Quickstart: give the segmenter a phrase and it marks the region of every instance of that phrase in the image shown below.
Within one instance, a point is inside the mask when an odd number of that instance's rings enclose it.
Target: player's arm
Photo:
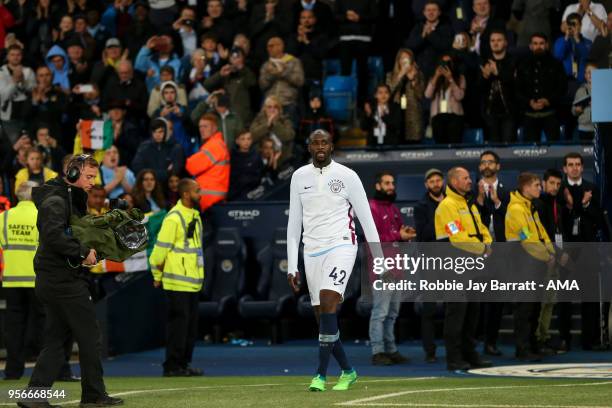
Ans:
[[[355,211],[355,213],[362,227],[373,258],[383,258],[384,256],[380,241],[379,235],[374,221],[371,212],[367,197],[361,181],[355,172],[352,172],[351,176],[347,177],[348,185],[348,199]]]
[[[287,240],[288,280],[292,288],[295,292],[299,291],[298,260],[299,244],[300,244],[302,228],[302,204],[298,192],[296,177],[292,177],[290,188],[290,203],[287,230]]]

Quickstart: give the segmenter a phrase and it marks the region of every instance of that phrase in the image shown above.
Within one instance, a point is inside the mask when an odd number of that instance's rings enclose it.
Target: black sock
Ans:
[[[336,313],[322,313],[320,316],[319,343],[319,365],[317,373],[325,378],[327,371],[329,361],[336,342],[339,338],[338,333],[337,317]]]
[[[349,363],[347,357],[340,339],[338,339],[334,344],[333,348],[332,353],[334,357],[337,361],[343,371],[352,371],[352,367]]]

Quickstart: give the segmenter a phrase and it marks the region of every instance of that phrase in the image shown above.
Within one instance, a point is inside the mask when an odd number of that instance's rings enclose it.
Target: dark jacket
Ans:
[[[388,113],[380,118],[384,124],[386,132],[384,136],[383,143],[379,143],[377,136],[375,135],[375,131],[378,125],[377,114],[377,108],[375,104],[372,104],[372,115],[369,117],[365,117],[363,127],[368,133],[368,145],[373,146],[390,146],[399,144],[402,139],[402,113],[398,104],[394,102],[389,102],[388,107]]]
[[[515,103],[515,80],[514,75],[516,65],[514,59],[507,53],[504,58],[496,61],[495,58],[491,57],[496,63],[498,75],[491,74],[486,80],[480,73],[481,93],[483,100],[483,110],[485,115],[500,115],[513,114],[516,108]],[[481,59],[481,66],[485,66],[489,59]]]
[[[485,194],[484,205],[480,205],[476,201],[476,205],[481,216],[482,222],[488,229],[491,223],[491,217],[493,220],[494,242],[506,242],[505,227],[505,220],[507,207],[510,201],[510,192],[505,188],[501,182],[498,183],[497,191],[498,197],[502,203],[500,205],[496,210],[495,205],[490,197]],[[478,195],[476,191],[475,196]]]
[[[136,77],[126,83],[121,83],[117,75],[107,81],[105,88],[103,92],[102,107],[105,112],[107,110],[109,102],[115,100],[124,100],[127,104],[127,115],[130,119],[137,120],[146,117],[146,110],[148,102],[148,93],[145,85],[141,80]]]
[[[430,197],[429,193],[426,193],[422,200],[417,203],[414,208],[414,220],[416,232],[416,238],[417,242],[436,242],[435,225],[435,212],[439,203]]]
[[[335,16],[338,27],[338,32],[340,37],[345,36],[372,36],[374,24],[378,13],[378,9],[376,0],[335,0]],[[359,15],[359,21],[355,22],[349,21],[346,17],[347,10],[351,10]]]
[[[442,53],[450,52],[454,36],[452,28],[447,22],[440,21],[433,32],[423,39],[422,34],[425,22],[421,22],[415,25],[411,31],[409,37],[405,43],[405,47],[411,49],[415,53],[417,64],[425,76],[426,82],[431,77],[435,70],[438,59]]]
[[[301,60],[303,67],[305,79],[314,80],[321,80],[323,72],[323,60],[326,56],[330,45],[330,39],[328,35],[319,29],[315,28],[308,36],[309,45],[298,41],[298,37],[297,33],[292,35],[289,39],[287,45],[288,52]]]
[[[598,68],[601,69],[609,68],[612,64],[610,64],[610,59],[609,55],[612,50],[612,32],[605,37],[600,35],[596,37],[591,47],[589,55],[588,60],[596,63]]]
[[[153,169],[160,185],[165,185],[169,172],[168,166],[172,165],[172,172],[181,174],[184,168],[185,160],[182,148],[178,143],[171,138],[161,143],[157,143],[151,138],[140,145],[134,157],[131,167],[135,174],[144,169]]]
[[[257,149],[253,148],[246,153],[234,149],[231,151],[230,184],[228,195],[228,200],[243,199],[248,192],[258,187],[261,183],[263,168],[263,161]]]
[[[571,242],[595,242],[598,230],[602,228],[603,220],[602,211],[599,205],[600,199],[600,193],[598,187],[594,184],[583,179],[581,186],[570,186],[566,178],[561,187],[561,193],[567,187],[573,199],[573,208],[570,210],[564,205],[564,218],[566,221],[564,224],[564,236]],[[582,205],[582,199],[585,191],[592,191],[592,197],[589,205],[585,209]],[[573,226],[577,219],[579,225],[578,234],[573,234]]]
[[[540,219],[551,241],[555,242],[555,235],[558,233],[563,234],[564,228],[564,217],[563,219],[564,209],[563,211],[565,205],[561,197],[563,193],[562,194],[562,189],[557,196],[552,196],[543,192],[538,200],[532,200],[540,217]],[[555,220],[555,201],[556,203],[556,209],[557,215]]]
[[[237,114],[244,124],[249,124],[253,118],[253,114],[251,106],[251,90],[257,83],[255,75],[250,68],[246,67],[241,70],[233,73],[225,77],[218,72],[214,74],[204,81],[204,87],[210,92],[223,88],[230,99],[230,104],[231,110]],[[199,103],[205,105],[205,101]]]
[[[318,30],[322,30],[327,34],[333,34],[336,30],[332,8],[325,2],[320,0],[317,0],[312,10],[316,18],[316,26]],[[300,15],[304,9],[301,1],[295,1],[292,6],[293,26],[294,28],[298,27]]]
[[[69,207],[68,190],[68,184],[62,179],[56,178],[48,181],[42,186],[33,189],[33,200],[38,210],[37,226],[39,233],[39,245],[34,260],[34,268],[36,275],[36,290],[45,290],[49,293],[64,297],[79,296],[87,287],[87,282],[79,277],[81,269],[80,265],[89,253],[89,248],[82,244],[68,232]],[[80,188],[72,187],[72,214],[78,216],[86,216],[87,204],[87,193]],[[72,269],[68,262],[78,267]]]
[[[550,112],[554,113],[555,108],[566,92],[567,86],[567,77],[560,61],[556,60],[551,54],[547,53],[540,56],[531,55],[518,64],[516,76],[516,89],[518,102],[521,109],[528,114],[535,114],[529,103],[531,99],[547,98],[551,105],[539,112]]]

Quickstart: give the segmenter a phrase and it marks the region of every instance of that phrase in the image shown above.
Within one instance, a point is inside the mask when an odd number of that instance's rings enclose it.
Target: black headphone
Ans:
[[[73,183],[77,182],[80,177],[85,161],[92,155],[84,154],[80,155],[76,156],[71,159],[66,173],[66,178],[68,182]]]

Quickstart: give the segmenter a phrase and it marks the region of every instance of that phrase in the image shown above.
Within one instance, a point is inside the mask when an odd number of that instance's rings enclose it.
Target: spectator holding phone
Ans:
[[[594,135],[594,127],[591,116],[591,101],[592,71],[598,67],[593,62],[586,65],[584,76],[586,82],[581,85],[576,92],[572,108],[572,114],[578,118],[578,132],[580,140],[586,142],[592,142]]]
[[[465,94],[466,84],[465,78],[456,67],[452,58],[449,54],[443,54],[433,76],[430,80],[425,91],[425,97],[431,99],[431,103],[430,114],[434,140],[438,143],[461,143],[464,125],[462,100]]]
[[[187,6],[182,9],[180,16],[172,25],[173,29],[178,32],[181,39],[183,52],[183,56],[192,54],[197,47],[198,37],[195,29],[196,19],[196,11],[191,7]]]
[[[151,92],[149,98],[147,110],[147,115],[151,118],[155,118],[156,111],[161,108],[163,108],[163,104],[161,92],[161,86],[156,86]],[[175,74],[174,69],[170,66],[166,65],[160,69],[160,78],[162,84],[170,81],[175,82]],[[179,105],[187,106],[187,94],[185,88],[182,84],[177,84],[177,101]]]
[[[282,106],[278,98],[270,96],[265,99],[262,109],[253,121],[250,128],[254,143],[258,143],[265,138],[270,138],[274,143],[274,150],[276,153],[283,152],[279,155],[278,164],[281,164],[292,157],[295,134],[292,123],[283,113]]]
[[[135,69],[146,75],[146,82],[148,93],[156,86],[160,84],[160,73],[161,67],[167,65],[172,66],[177,77],[181,77],[182,73],[182,66],[181,61],[174,51],[174,44],[171,36],[166,34],[152,36],[140,50],[136,58],[135,64]]]
[[[196,138],[189,135],[183,123],[188,114],[186,106],[180,104],[177,99],[178,91],[178,87],[174,81],[168,81],[161,84],[161,107],[154,112],[154,117],[161,117],[172,123],[174,139],[182,146],[186,157],[195,153],[198,148]]]

